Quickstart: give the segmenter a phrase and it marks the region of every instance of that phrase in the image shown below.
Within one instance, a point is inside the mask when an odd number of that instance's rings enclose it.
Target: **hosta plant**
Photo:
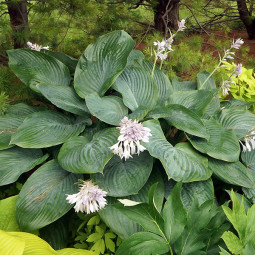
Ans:
[[[148,203],[148,190],[153,183],[158,182],[156,194],[157,198],[155,205],[160,212],[164,197],[174,181],[183,183],[183,203],[199,209],[198,205],[193,203],[195,196],[200,206],[207,200],[214,197],[214,182],[218,190],[223,190],[228,186],[240,187],[250,192],[250,199],[254,199],[253,189],[255,184],[254,171],[240,156],[242,143],[244,149],[250,152],[254,143],[253,131],[255,124],[255,116],[246,109],[246,103],[235,100],[220,105],[219,92],[211,74],[204,72],[198,74],[196,81],[171,81],[163,70],[157,64],[159,55],[165,47],[169,48],[174,38],[158,43],[154,64],[147,60],[141,52],[134,49],[134,41],[125,31],[116,31],[100,37],[84,51],[83,55],[77,60],[66,55],[41,48],[41,51],[26,49],[8,50],[10,67],[20,80],[37,93],[42,103],[41,107],[29,106],[21,103],[8,108],[7,113],[0,117],[0,185],[5,185],[15,182],[22,175],[27,178],[19,194],[15,210],[18,224],[22,231],[34,231],[51,225],[66,214],[75,203],[75,211],[92,212],[99,210],[100,217],[120,238],[125,240],[132,234],[142,230],[140,226],[119,212],[115,205],[118,198]]]

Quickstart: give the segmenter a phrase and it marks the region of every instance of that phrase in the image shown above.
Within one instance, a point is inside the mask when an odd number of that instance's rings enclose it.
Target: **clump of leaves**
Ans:
[[[254,227],[255,217],[255,204],[246,211],[244,204],[244,198],[239,202],[236,195],[232,190],[231,194],[231,198],[233,207],[232,210],[228,207],[224,205],[222,207],[228,219],[231,223],[236,231],[237,235],[231,231],[227,231],[221,236],[227,246],[228,250],[233,254],[238,255],[246,255],[255,254],[255,231]],[[229,254],[229,253],[223,250],[221,254],[224,255]]]
[[[121,239],[114,234],[105,224],[105,223],[101,221],[100,217],[98,214],[90,216],[86,215],[79,214],[79,218],[84,220],[81,225],[80,225],[76,234],[77,235],[75,239],[76,243],[74,245],[75,248],[82,249],[87,249],[93,251],[98,254],[102,254],[109,255],[114,254],[116,249],[121,243]]]

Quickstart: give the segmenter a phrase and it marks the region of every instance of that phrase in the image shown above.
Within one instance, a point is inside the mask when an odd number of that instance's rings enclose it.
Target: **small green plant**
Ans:
[[[222,235],[222,239],[223,239],[228,249],[232,254],[237,255],[250,255],[255,254],[255,230],[254,226],[255,218],[255,205],[252,206],[246,211],[244,204],[244,198],[239,202],[235,193],[231,190],[232,210],[228,207],[224,205],[222,207],[228,219],[231,223],[236,231],[237,235],[231,231],[227,231]],[[225,250],[221,253],[222,255],[229,254]]]
[[[0,92],[0,115],[3,115],[6,111],[9,105],[9,99],[8,94],[7,96],[5,92]]]
[[[77,214],[83,221],[79,227],[76,235],[74,247],[80,249],[87,249],[93,251],[97,254],[102,254],[109,255],[114,254],[116,249],[121,243],[121,239],[114,234],[105,224],[105,223],[101,221],[99,214],[87,216],[89,215]]]

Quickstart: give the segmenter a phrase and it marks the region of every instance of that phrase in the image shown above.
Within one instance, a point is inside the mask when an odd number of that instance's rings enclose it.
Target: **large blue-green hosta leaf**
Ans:
[[[79,115],[84,116],[89,116],[90,114],[84,100],[81,99],[76,93],[72,87],[58,85],[44,84],[38,84],[37,87],[43,96],[49,100],[52,103],[58,107],[69,112]]]
[[[78,135],[85,129],[85,125],[90,124],[92,120],[81,117],[75,118],[57,112],[51,111],[44,111],[29,115],[19,127],[11,139],[11,144],[15,144],[21,147],[26,148],[40,148],[49,147],[63,143],[72,137]]]
[[[117,142],[117,138],[120,132],[115,128],[108,128],[97,132],[90,141],[89,137],[78,136],[80,137],[75,137],[67,141],[62,147],[59,153],[58,159],[61,166],[68,171],[75,173],[95,173],[100,172],[102,173],[105,166],[109,160],[113,157],[113,152],[108,148]]]
[[[157,103],[159,99],[158,89],[153,80],[148,72],[141,68],[132,66],[128,66],[117,79],[113,86],[113,88],[122,94],[124,104],[131,110],[134,111],[139,107],[143,106],[149,108],[147,109],[152,109]]]
[[[22,123],[26,117],[26,116],[39,110],[38,108],[29,106],[22,103],[13,106],[8,109],[7,114],[0,116],[0,150],[3,150],[15,146],[12,144],[10,144],[11,137],[17,130],[17,129]]]
[[[161,71],[157,65],[155,67],[153,78],[158,89],[160,100],[160,101],[163,105],[164,103],[167,99],[173,92],[173,88],[171,83],[169,79],[165,73],[162,70]],[[147,71],[149,75],[151,75],[153,68],[153,64],[149,61],[141,59],[138,60],[133,62],[134,65],[142,68]]]
[[[167,101],[167,104],[179,104],[191,110],[197,114],[197,115],[201,116],[203,115],[205,110],[208,105],[212,100],[215,93],[215,91],[211,90],[189,90],[185,91],[179,91],[175,92],[171,95]],[[218,94],[217,90],[216,91]]]
[[[147,117],[156,119],[163,118],[167,120],[167,122],[179,129],[184,131],[190,134],[207,139],[209,139],[209,133],[208,133],[204,124],[198,115],[192,111],[181,105],[177,104],[172,104],[165,106],[159,107],[155,109],[148,113]]]
[[[75,89],[79,96],[83,98],[93,92],[97,92],[101,97],[108,90],[115,81],[119,75],[124,69],[127,63],[127,60],[130,53],[134,46],[134,41],[126,32],[122,31],[115,31],[102,36],[97,39],[94,43],[89,45],[81,57],[76,68],[74,79],[74,85]]]
[[[205,153],[214,158],[230,162],[238,161],[240,152],[240,146],[237,138],[233,131],[234,130],[229,130],[223,127],[221,124],[214,120],[203,120],[204,124],[206,127],[210,136],[208,141],[202,138],[197,137],[193,137],[189,138],[190,142],[196,149],[203,153]]]
[[[128,115],[128,108],[124,105],[122,100],[120,97],[114,96],[109,96],[101,97],[97,94],[96,93],[92,93],[87,96],[86,97],[86,102],[90,112],[99,119],[104,122],[113,125],[119,125],[120,122],[124,117]]]
[[[225,128],[233,130],[238,138],[243,138],[250,131],[255,128],[255,115],[250,112],[251,111],[239,109],[235,109],[230,108],[230,109],[223,109],[219,118],[219,121]]]
[[[32,231],[43,227],[55,221],[61,217],[71,209],[73,206],[66,201],[66,195],[76,193],[79,186],[74,184],[81,178],[81,175],[73,174],[62,169],[56,160],[51,160],[42,166],[35,172],[31,175],[22,188],[19,195],[16,208],[16,215],[20,228],[24,231]]]
[[[207,180],[211,176],[212,172],[208,168],[208,163],[207,159],[194,150],[188,143],[181,143],[174,147],[167,141],[162,130],[159,122],[155,120],[144,121],[143,125],[151,129],[151,133],[152,135],[148,143],[143,143],[151,155],[159,159],[164,167],[167,174],[169,178],[172,178],[177,181],[190,182],[194,181]]]
[[[114,156],[108,163],[104,169],[103,174],[93,174],[92,178],[99,186],[101,188],[106,191],[109,196],[118,197],[126,196],[130,195],[135,194],[142,188],[147,181],[150,175],[152,169],[153,163],[153,158],[146,152],[144,152],[139,155],[135,155],[131,158],[125,161],[124,161],[118,156]]]
[[[178,79],[173,79],[172,82],[174,92],[182,91],[186,91],[195,90],[197,89],[197,82],[189,81],[182,81]]]
[[[25,149],[17,147],[16,147],[11,148],[6,150],[0,151],[0,186],[9,184],[14,182],[18,179],[21,174],[30,170],[34,168],[35,166],[40,164],[44,162],[48,157],[48,155],[43,156],[42,150],[38,149]]]
[[[249,188],[255,187],[255,180],[252,175],[250,170],[246,167],[239,161],[231,163],[218,160],[214,159],[210,159],[209,162],[209,167],[218,178],[227,183],[228,183],[239,186]]]
[[[29,86],[33,89],[37,91],[35,85],[42,83],[57,85],[68,86],[70,82],[70,74],[68,69],[63,63],[56,59],[46,54],[39,52],[31,50],[25,49],[18,49],[14,50],[10,50],[7,52],[9,57],[9,66],[22,82]]]

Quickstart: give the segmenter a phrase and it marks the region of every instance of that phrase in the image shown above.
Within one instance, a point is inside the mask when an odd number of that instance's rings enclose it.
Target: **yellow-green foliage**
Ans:
[[[242,67],[242,71],[240,75],[233,79],[233,81],[231,84],[230,92],[231,96],[235,98],[236,99],[248,102],[255,102],[255,80],[254,76],[253,69],[247,69],[244,67]],[[231,64],[227,62],[223,62],[225,66],[222,71],[225,75],[230,75],[235,71],[236,65],[233,63]],[[221,98],[223,98],[221,94]]]

